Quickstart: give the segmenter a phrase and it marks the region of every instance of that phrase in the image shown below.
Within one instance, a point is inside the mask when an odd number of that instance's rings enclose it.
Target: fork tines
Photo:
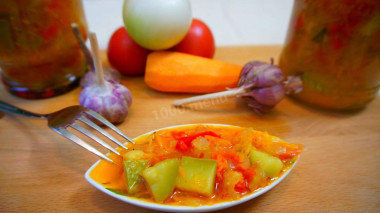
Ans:
[[[114,137],[102,128],[88,118],[93,118],[105,125],[117,133],[131,143],[134,144],[133,140],[132,140],[122,132],[115,126],[99,114],[91,110],[86,110],[76,119],[91,127],[115,143],[119,146],[125,149],[129,149],[125,146]],[[66,129],[61,129],[60,132],[61,134],[74,142],[103,159],[108,161],[112,163],[116,163],[115,162],[87,143]],[[91,132],[79,124],[73,121],[69,126],[84,134],[115,154],[120,155],[117,151],[108,144]]]

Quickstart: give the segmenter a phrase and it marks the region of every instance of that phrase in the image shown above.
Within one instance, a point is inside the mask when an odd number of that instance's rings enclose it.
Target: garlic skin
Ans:
[[[238,86],[244,88],[245,92],[237,95],[239,97],[244,98],[247,102],[249,106],[255,110],[258,113],[268,112],[285,97],[285,94],[289,94],[293,92],[297,93],[302,90],[302,82],[300,78],[293,76],[289,76],[287,81],[284,81],[282,70],[278,67],[273,64],[273,60],[271,60],[271,64],[265,63],[266,62],[254,61],[248,62],[243,68],[240,74]]]
[[[252,61],[247,63],[246,63],[241,72],[239,78],[238,86],[244,88],[245,92],[238,95],[238,97],[245,99],[249,106],[254,109],[258,113],[267,112],[269,111],[284,98],[285,94],[283,83],[283,74],[280,68],[274,65],[272,60],[270,64],[259,61]]]
[[[284,83],[285,91],[286,94],[297,93],[301,92],[303,88],[303,84],[301,78],[298,76],[288,76],[287,80],[282,83]]]
[[[91,45],[93,52],[94,70],[88,73],[88,77],[83,80],[83,89],[80,94],[79,99],[80,105],[88,108],[98,113],[112,123],[122,123],[128,114],[129,108],[132,102],[132,96],[130,91],[123,85],[119,84],[120,75],[118,81],[112,80],[107,80],[106,76],[110,77],[113,69],[108,69],[108,73],[105,73],[101,62],[99,49],[96,34],[90,31],[89,36]]]
[[[128,114],[129,108],[132,102],[132,96],[130,91],[124,86],[118,83],[108,81],[104,81],[104,85],[93,84],[86,87],[82,90],[79,97],[79,101],[80,105],[91,109],[98,113],[104,117],[112,123],[122,123]]]
[[[272,86],[254,89],[248,92],[238,95],[238,97],[251,98],[255,99],[257,102],[267,106],[273,106],[277,104],[283,99],[285,95],[285,91],[283,85],[280,83]]]
[[[283,74],[280,68],[274,65],[259,61],[253,61],[249,62],[243,67],[241,72],[239,78],[238,86],[252,84],[251,87],[265,87],[272,86],[279,83],[282,83],[283,79],[284,79]]]
[[[121,76],[119,72],[117,70],[110,67],[106,67],[108,68],[103,68],[104,78],[104,80],[112,82],[118,83],[120,82]],[[82,78],[80,82],[80,87],[83,88],[87,87],[87,86],[95,84],[95,82],[97,79],[97,75],[95,71],[93,70],[89,70]]]

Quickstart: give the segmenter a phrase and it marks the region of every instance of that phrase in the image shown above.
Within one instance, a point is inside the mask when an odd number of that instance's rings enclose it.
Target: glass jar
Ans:
[[[78,85],[79,79],[84,73],[87,67],[84,56],[71,29],[71,24],[75,22],[79,25],[83,36],[86,37],[86,31],[87,27],[81,0],[66,0],[62,1],[54,0],[1,0],[0,5],[0,65],[2,81],[8,91],[20,97],[27,98],[43,98],[50,97],[64,93]]]
[[[325,0],[295,0],[290,24],[285,45],[280,57],[279,66],[286,75],[296,75],[302,78],[304,86],[303,91],[292,96],[297,99],[316,106],[337,110],[348,110],[362,108],[375,97],[380,86],[380,1],[366,0],[341,0],[337,1]]]

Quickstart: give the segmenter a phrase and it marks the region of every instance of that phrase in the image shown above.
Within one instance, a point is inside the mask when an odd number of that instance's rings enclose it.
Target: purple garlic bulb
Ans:
[[[253,62],[248,62],[243,68],[240,74],[239,79],[238,86],[253,84],[250,86],[257,87],[266,87],[274,85],[282,82],[284,78],[281,70],[279,67],[264,62],[256,61],[251,61]]]
[[[80,105],[91,109],[98,113],[104,117],[112,123],[122,123],[128,114],[129,108],[132,102],[132,97],[131,93],[128,88],[118,83],[106,81],[104,81],[104,85],[93,84],[86,87],[81,91],[79,99]]]
[[[302,83],[299,77],[294,77],[292,76],[288,78],[288,81],[284,82],[283,74],[280,68],[274,65],[273,66],[273,59],[270,64],[264,62],[254,61],[247,63],[243,68],[240,74],[239,78],[238,87],[244,88],[245,92],[236,95],[245,99],[248,103],[248,105],[258,112],[265,112],[271,109],[283,99],[285,95],[285,93],[288,94],[294,91],[298,92],[302,90]]]
[[[244,93],[239,96],[243,97],[252,98],[256,100],[258,102],[264,105],[271,106],[271,105],[275,105],[281,101],[284,97],[285,95],[284,88],[282,84],[277,84],[272,86],[254,89],[248,92]]]
[[[117,70],[110,67],[108,67],[103,69],[104,80],[112,82],[119,83],[121,78],[121,76],[119,72]],[[83,88],[87,87],[87,86],[95,84],[95,82],[97,79],[97,73],[93,70],[89,70],[82,78],[80,82],[80,87]]]
[[[109,72],[104,72],[100,58],[98,44],[96,34],[90,31],[89,36],[93,53],[94,71],[88,72],[82,83],[83,90],[81,92],[79,98],[80,105],[89,108],[103,116],[111,123],[122,123],[128,114],[129,108],[132,102],[132,95],[128,88],[118,83],[120,79],[120,75],[116,74],[117,71],[112,69],[104,69]],[[119,79],[110,79],[111,77],[115,78],[115,76]]]

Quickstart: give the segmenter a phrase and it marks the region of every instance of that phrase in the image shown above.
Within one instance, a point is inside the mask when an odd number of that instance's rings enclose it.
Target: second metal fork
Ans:
[[[114,137],[91,120],[95,120],[100,122],[111,129],[124,138],[129,142],[134,144],[134,142],[115,126],[99,114],[90,109],[78,105],[67,107],[56,112],[48,114],[41,114],[35,113],[25,110],[4,102],[0,100],[0,111],[6,112],[31,118],[47,119],[49,127],[56,132],[103,159],[113,163],[113,161],[105,155],[68,130],[68,127],[75,129],[103,146],[112,152],[119,155],[117,151],[90,131],[78,123],[78,121],[94,129],[124,149],[129,149],[125,146]]]

